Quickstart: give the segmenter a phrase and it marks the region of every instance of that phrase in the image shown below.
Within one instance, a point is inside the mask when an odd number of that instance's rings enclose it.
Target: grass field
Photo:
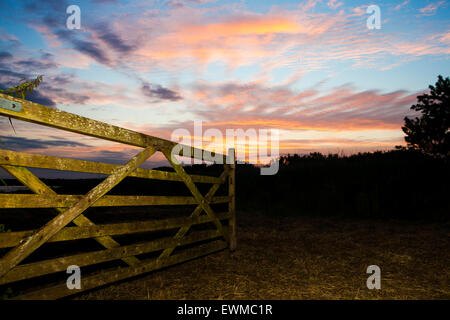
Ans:
[[[286,217],[279,218],[247,213],[238,213],[238,248],[233,254],[227,250],[221,252],[80,295],[75,299],[450,299],[450,224],[371,220],[346,220],[335,218]],[[381,269],[381,290],[368,290],[366,286],[367,277],[366,270],[369,265],[378,265]]]

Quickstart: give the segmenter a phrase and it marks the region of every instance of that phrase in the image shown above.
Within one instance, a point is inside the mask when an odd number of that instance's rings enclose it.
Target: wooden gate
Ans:
[[[66,296],[209,254],[227,248],[234,250],[236,246],[235,200],[235,150],[230,149],[228,155],[220,155],[224,170],[220,176],[206,176],[190,174],[170,155],[176,143],[47,107],[0,93],[0,115],[89,136],[144,148],[124,165],[119,165],[17,152],[0,149],[0,166],[30,189],[35,194],[0,194],[0,209],[13,208],[54,208],[57,212],[47,223],[32,230],[5,232],[0,233],[0,249],[6,252],[0,260],[0,286],[20,281],[28,281],[51,274],[61,274],[57,282],[20,295],[15,298],[32,299],[53,299]],[[145,206],[159,206],[164,205],[191,205],[195,207],[190,216],[162,219],[104,224],[96,224],[83,213],[90,207]],[[26,168],[39,168],[109,175],[104,180],[84,195],[60,195]],[[106,195],[107,193],[126,177],[183,182],[193,196]],[[37,261],[27,262],[27,258],[42,247],[51,243],[74,241],[81,239],[94,239],[103,249]],[[69,289],[66,283],[68,266],[74,265],[83,267],[95,265],[114,260],[124,262],[123,266],[99,270],[88,276],[81,275],[81,289]],[[173,230],[173,235],[148,241],[122,245],[117,240],[118,236],[140,233],[155,232],[163,230]],[[138,167],[157,151],[161,152],[173,167],[174,172],[145,169]],[[204,150],[186,147],[179,154],[185,157],[203,159]],[[211,206],[220,203],[228,203],[225,212],[216,213]],[[207,193],[199,191],[196,183],[212,185]],[[193,226],[212,224],[210,229],[195,231]],[[215,196],[220,186],[225,184],[226,194],[222,196]],[[156,253],[155,257],[144,259],[139,257],[151,252]]]

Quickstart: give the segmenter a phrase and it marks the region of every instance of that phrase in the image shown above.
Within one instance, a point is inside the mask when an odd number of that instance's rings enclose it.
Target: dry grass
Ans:
[[[366,221],[343,221],[338,219],[297,217],[271,218],[264,216],[240,214],[238,224],[238,250],[233,253],[225,251],[87,293],[76,299],[450,299],[449,253],[450,249],[449,224],[425,224],[398,222]],[[380,266],[382,278],[382,290],[368,290],[366,286],[366,267],[374,264]]]

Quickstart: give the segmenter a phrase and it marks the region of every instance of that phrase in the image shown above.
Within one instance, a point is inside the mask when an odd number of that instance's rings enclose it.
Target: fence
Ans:
[[[34,194],[0,194],[0,209],[28,209],[51,208],[57,211],[46,224],[33,230],[6,232],[0,233],[0,249],[6,252],[0,260],[0,285],[29,281],[52,274],[61,275],[55,282],[14,297],[21,299],[53,299],[66,296],[206,255],[227,248],[234,250],[236,246],[235,200],[235,158],[233,149],[226,155],[221,155],[224,170],[219,177],[187,174],[183,166],[171,158],[171,152],[176,143],[47,107],[0,93],[0,115],[93,137],[143,148],[140,152],[124,165],[119,165],[17,152],[0,149],[0,166],[30,189]],[[163,206],[164,205],[189,205],[195,207],[190,216],[140,221],[100,224],[96,224],[84,213],[88,208],[105,207]],[[84,195],[60,195],[26,168],[38,168],[108,175],[104,180]],[[106,195],[109,191],[127,177],[183,182],[193,196]],[[93,239],[102,246],[101,250],[79,252],[37,261],[26,259],[44,246],[82,239]],[[112,261],[122,261],[122,266],[97,270],[86,276],[82,272],[81,289],[69,289],[66,284],[66,269],[73,264],[83,268]],[[138,167],[157,151],[162,152],[173,168],[174,172],[145,169]],[[120,245],[116,237],[137,234],[157,234],[164,230],[173,230],[171,236],[160,238],[150,237],[151,241],[140,241]],[[203,159],[204,150],[188,147],[181,150],[180,156]],[[216,213],[212,206],[219,203],[228,204],[225,212]],[[212,185],[204,196],[195,183]],[[228,190],[226,195],[216,197],[216,193],[221,185]],[[151,258],[145,258],[148,253],[157,254]],[[194,230],[196,226],[202,225],[204,229]]]

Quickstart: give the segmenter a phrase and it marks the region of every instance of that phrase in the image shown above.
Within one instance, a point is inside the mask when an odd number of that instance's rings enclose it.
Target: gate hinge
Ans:
[[[22,104],[18,102],[12,101],[6,99],[0,98],[0,108],[17,112],[20,112],[22,109]]]

